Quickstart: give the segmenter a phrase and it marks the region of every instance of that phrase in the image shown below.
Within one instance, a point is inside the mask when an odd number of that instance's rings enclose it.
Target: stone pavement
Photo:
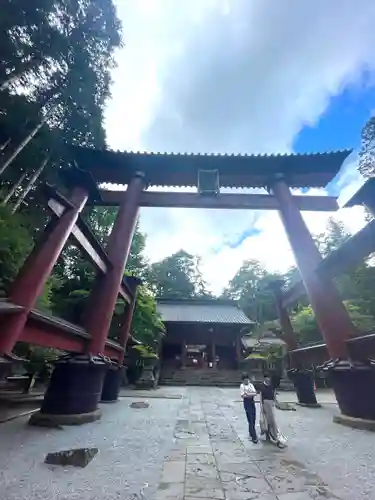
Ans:
[[[338,410],[329,395],[325,394],[326,407],[319,409],[297,408],[297,412],[277,411],[277,417],[280,427],[289,438],[288,449],[282,450],[263,442],[255,446],[247,437],[247,426],[242,407],[238,400],[238,393],[232,389],[190,388],[185,394],[186,398],[179,413],[175,433],[175,444],[164,465],[156,500],[197,500],[202,498],[224,500],[301,500],[322,499],[369,500],[374,498],[375,476],[375,434],[343,428],[332,422],[332,414]]]
[[[269,444],[261,443],[254,445],[248,440],[246,422],[237,390],[210,388],[164,388],[154,393],[127,394],[115,405],[103,405],[103,418],[99,421],[79,427],[59,429],[32,428],[25,425],[26,419],[22,418],[0,425],[0,498],[6,500],[183,500],[215,499],[220,500],[334,500],[373,500],[375,488],[375,434],[346,428],[333,423],[332,416],[337,409],[330,401],[320,409],[297,408],[296,412],[276,411],[279,425],[288,438],[288,449],[280,450]],[[100,451],[85,469],[45,465],[44,458],[50,452],[79,447],[97,447]],[[148,394],[149,408],[139,410],[131,409],[129,404]]]
[[[331,499],[336,498],[321,478],[291,457],[287,450],[280,450],[271,444],[261,443],[255,445],[248,440],[245,425],[245,435],[243,422],[239,422],[232,406],[221,401],[206,401],[202,393],[201,397],[190,397],[179,413],[175,433],[175,445],[165,461],[156,500],[195,500],[199,499],[236,500],[292,500]]]

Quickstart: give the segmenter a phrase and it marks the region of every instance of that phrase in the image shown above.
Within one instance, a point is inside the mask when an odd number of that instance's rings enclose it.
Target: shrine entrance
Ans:
[[[335,197],[294,195],[290,190],[294,188],[324,188],[337,174],[349,151],[313,154],[269,155],[220,155],[125,153],[78,147],[72,147],[66,161],[70,161],[71,167],[65,174],[68,195],[64,196],[50,187],[47,190],[48,205],[54,216],[46,229],[43,239],[35,248],[15,281],[7,302],[2,305],[2,334],[0,340],[0,355],[5,359],[12,359],[12,350],[16,342],[20,340],[63,348],[76,354],[62,360],[55,368],[42,410],[43,415],[56,415],[68,421],[71,414],[80,414],[82,419],[98,418],[97,407],[103,385],[110,384],[115,388],[118,381],[139,283],[136,279],[124,280],[123,276],[140,207],[179,207],[229,209],[278,210],[293,251],[305,289],[322,332],[330,358],[347,360],[349,356],[347,341],[357,334],[332,280],[316,271],[321,264],[322,258],[302,218],[301,211],[336,211],[338,206]],[[44,318],[32,308],[69,236],[74,238],[98,269],[98,277],[89,299],[82,328]],[[119,206],[118,214],[105,250],[100,246],[81,218],[80,213],[87,203]],[[353,378],[349,370],[336,371],[335,376],[338,381],[335,390],[339,402],[343,400],[342,388],[346,386],[345,413],[358,417],[356,387],[348,382]],[[116,344],[107,339],[110,324],[116,301],[119,293],[126,303],[120,343]],[[280,305],[279,312],[285,338],[291,350],[295,349],[296,341],[284,310]],[[197,193],[156,192],[148,190],[147,186],[178,187],[197,187]],[[222,188],[265,188],[269,194],[221,193]],[[110,191],[99,187],[104,183],[127,185],[126,191]],[[275,290],[276,303],[281,305],[279,291]],[[111,357],[113,362],[109,365],[103,353]]]
[[[221,381],[227,385],[230,378],[237,387],[240,381],[239,372],[244,350],[240,339],[251,330],[254,324],[244,313],[233,300],[217,299],[200,299],[157,299],[157,309],[166,328],[165,334],[162,340],[160,349],[161,371],[161,383],[173,385],[179,384],[188,385],[207,385],[214,382],[217,386]]]

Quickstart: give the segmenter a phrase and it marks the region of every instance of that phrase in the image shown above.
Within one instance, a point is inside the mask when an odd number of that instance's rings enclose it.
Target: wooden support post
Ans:
[[[211,356],[212,364],[213,368],[216,368],[216,345],[215,341],[214,334],[212,335],[211,350]]]
[[[52,219],[45,229],[42,239],[35,247],[23,266],[10,291],[9,301],[23,307],[22,311],[14,315],[10,315],[3,321],[0,339],[0,354],[9,354],[22,333],[28,314],[43,290],[45,284],[76,222],[79,215],[88,200],[88,192],[82,187],[77,187],[72,192],[70,199],[71,207],[65,209],[61,217]]]
[[[272,291],[281,327],[284,340],[287,346],[289,351],[291,351],[297,348],[297,342],[296,335],[293,328],[287,309],[283,306],[282,302],[283,298],[282,289],[282,282],[275,281],[269,285]]]
[[[137,298],[138,288],[142,281],[138,277],[129,276],[127,279],[128,285],[130,289],[132,295],[132,299],[130,303],[126,304],[119,339],[119,343],[124,349],[122,354],[117,363],[121,366],[123,362],[124,358],[131,325],[136,304]]]
[[[237,364],[239,364],[242,359],[242,355],[241,340],[241,334],[238,334],[236,337],[236,346],[235,344],[236,352]]]
[[[280,175],[274,178],[270,184],[270,189],[279,203],[279,211],[287,234],[310,301],[327,346],[328,351],[332,359],[348,359],[346,340],[355,335],[356,330],[340,297],[337,290],[331,280],[320,278],[315,271],[322,260],[321,256],[303,219],[300,212],[294,203],[292,195],[284,177]]]
[[[128,257],[139,211],[139,202],[140,196],[145,186],[144,174],[137,172],[130,182],[126,191],[121,205],[106,248],[108,257],[112,265],[105,275],[98,276],[97,280],[90,297],[84,320],[84,325],[87,331],[91,336],[91,342],[89,348],[90,354],[97,354],[103,352],[118,294]]]
[[[186,339],[184,339],[181,346],[181,368],[185,368],[186,367],[187,355],[187,350]]]

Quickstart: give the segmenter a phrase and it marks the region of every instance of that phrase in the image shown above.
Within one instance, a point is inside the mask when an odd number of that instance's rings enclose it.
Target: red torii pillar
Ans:
[[[140,197],[142,192],[145,187],[144,173],[137,172],[129,183],[128,187],[124,195],[123,200],[119,208],[118,214],[109,238],[106,250],[109,259],[112,264],[106,275],[99,276],[89,299],[88,306],[84,320],[84,325],[87,331],[91,336],[91,342],[89,346],[89,352],[95,355],[103,352],[110,326],[124,272],[131,246],[133,236],[138,216]]]
[[[351,320],[335,286],[331,280],[322,278],[315,272],[322,260],[321,256],[293,199],[288,185],[283,175],[281,174],[274,177],[269,184],[269,189],[278,201],[281,218],[295,256],[296,261],[318,324],[319,324],[329,354],[332,360],[326,367],[330,375],[335,394],[342,413],[347,416],[356,418],[375,419],[375,405],[367,403],[368,399],[368,393],[363,393],[364,387],[375,384],[373,371],[363,366],[354,371],[350,361],[346,341],[356,335],[357,331]]]
[[[41,239],[36,245],[24,264],[13,284],[10,291],[8,301],[23,307],[22,311],[7,316],[2,322],[2,329],[0,339],[0,354],[11,358],[11,352],[25,326],[29,312],[33,307],[53,269],[53,268],[65,245],[81,211],[85,205],[89,196],[88,189],[83,186],[78,186],[73,189],[69,199],[71,206],[65,209],[60,218],[54,217],[47,226]]]
[[[278,176],[271,182],[270,189],[278,202],[280,214],[289,240],[312,307],[326,343],[329,354],[332,359],[347,359],[349,355],[345,341],[356,334],[356,329],[352,322],[335,286],[331,280],[320,278],[315,271],[321,262],[322,258],[305,223],[299,210],[296,206],[289,188],[283,176]]]

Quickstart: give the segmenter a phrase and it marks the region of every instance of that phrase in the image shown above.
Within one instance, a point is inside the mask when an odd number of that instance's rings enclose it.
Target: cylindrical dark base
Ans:
[[[51,415],[79,415],[96,411],[102,393],[102,389],[105,375],[108,368],[108,363],[103,358],[97,357],[94,358],[87,355],[74,355],[61,358],[56,364],[41,408],[41,413]]]
[[[117,401],[119,394],[122,380],[123,376],[123,366],[114,365],[110,366],[106,373],[103,386],[101,397],[101,402],[113,402]]]
[[[306,370],[300,370],[297,369],[293,370],[289,370],[288,374],[293,383],[296,390],[298,401],[299,404],[309,406],[318,406],[318,405],[314,390],[314,382],[313,378],[312,373]]]
[[[342,414],[350,417],[368,420],[375,420],[375,399],[373,396],[375,389],[375,362],[361,362],[338,361],[327,363],[322,369],[327,371],[333,389],[340,409]]]

